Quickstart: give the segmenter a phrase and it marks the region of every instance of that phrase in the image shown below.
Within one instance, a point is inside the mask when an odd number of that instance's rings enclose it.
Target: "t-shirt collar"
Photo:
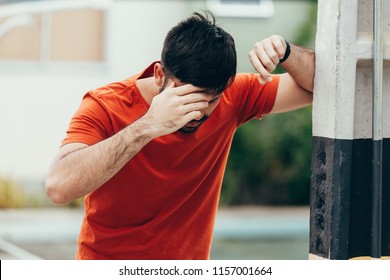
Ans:
[[[136,79],[140,79],[150,77],[154,75],[154,65],[157,63],[162,63],[159,61],[154,61],[154,62],[150,64],[147,68],[140,73]]]

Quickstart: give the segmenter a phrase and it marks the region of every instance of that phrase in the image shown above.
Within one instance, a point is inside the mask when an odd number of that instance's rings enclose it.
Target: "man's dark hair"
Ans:
[[[233,83],[236,73],[237,61],[234,40],[231,35],[226,32],[215,24],[215,17],[211,12],[206,11],[205,16],[196,12],[190,17],[171,29],[168,33],[165,39],[161,57],[161,61],[164,68],[164,73],[169,77],[174,77],[185,83],[189,83],[212,91],[216,94],[220,93]]]

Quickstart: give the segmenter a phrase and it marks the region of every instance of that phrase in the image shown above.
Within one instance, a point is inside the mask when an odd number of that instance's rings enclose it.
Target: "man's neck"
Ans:
[[[150,77],[146,78],[140,79],[136,81],[136,84],[142,96],[149,105],[151,104],[153,97],[157,95],[159,92],[159,87],[156,85],[154,77]]]

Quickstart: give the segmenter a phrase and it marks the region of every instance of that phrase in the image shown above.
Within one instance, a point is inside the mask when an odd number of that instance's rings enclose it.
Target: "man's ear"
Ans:
[[[154,66],[154,75],[155,81],[157,86],[161,88],[164,84],[165,76],[162,65],[161,63],[156,63]]]

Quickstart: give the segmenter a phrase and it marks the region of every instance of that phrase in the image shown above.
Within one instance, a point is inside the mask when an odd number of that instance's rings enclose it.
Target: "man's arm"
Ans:
[[[140,150],[152,139],[147,129],[147,123],[140,119],[110,138],[91,146],[80,143],[72,143],[62,146],[51,164],[45,184],[46,191],[54,203],[62,204],[85,195],[95,190],[111,178]]]
[[[280,65],[288,72],[281,76],[275,103],[271,113],[277,113],[289,111],[304,107],[312,103],[312,95],[314,83],[315,61],[315,53],[313,50],[296,46],[290,43],[290,53],[287,59]],[[264,84],[272,79],[272,73],[281,60],[286,54],[287,46],[286,41],[280,36],[274,35],[256,44],[254,48],[249,54],[250,60],[256,70],[260,75],[260,82]]]
[[[208,106],[209,97],[204,94],[193,93],[200,89],[189,85],[177,87],[173,83],[160,94],[153,98],[151,105],[147,113],[139,119],[111,137],[91,146],[79,143],[73,143],[65,145],[61,148],[51,164],[45,184],[46,191],[54,203],[62,204],[85,195],[97,189],[111,178],[149,142],[155,138],[176,131],[190,121],[201,116],[201,110]]]

